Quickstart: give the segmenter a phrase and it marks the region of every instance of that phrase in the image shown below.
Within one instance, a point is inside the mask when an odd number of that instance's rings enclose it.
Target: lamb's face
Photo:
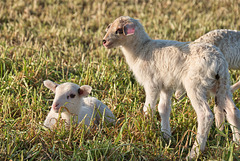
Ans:
[[[122,16],[122,17],[117,18],[114,22],[107,27],[106,32],[107,32],[103,39],[103,44],[106,48],[110,49],[111,48],[117,47],[123,45],[128,42],[127,41],[128,37],[130,37],[134,35],[135,29],[135,25],[132,18],[126,16]]]
[[[64,83],[56,87],[56,93],[53,101],[52,108],[57,112],[59,111],[60,107],[64,106],[65,107],[70,111],[68,112],[74,113],[75,109],[76,108],[77,108],[80,102],[80,95],[78,93],[78,89],[80,89],[81,88],[77,85],[72,83]]]
[[[81,104],[82,98],[83,97],[87,96],[91,91],[91,87],[86,85],[80,87],[76,84],[67,82],[59,85],[51,81],[47,80],[45,82],[44,80],[44,85],[48,88],[52,90],[55,94],[55,96],[53,102],[52,107],[55,112],[59,112],[60,107],[66,107],[69,111],[70,113],[77,114],[77,111],[79,111],[79,108]]]

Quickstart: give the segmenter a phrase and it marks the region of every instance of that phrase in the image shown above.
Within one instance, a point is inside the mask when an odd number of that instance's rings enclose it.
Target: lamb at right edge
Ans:
[[[240,32],[235,30],[223,29],[216,29],[218,30],[214,30],[207,33],[195,40],[194,42],[201,43],[208,43],[214,45],[220,49],[228,63],[228,68],[231,69],[240,70]],[[182,97],[184,93],[184,90],[182,89],[178,89],[175,93],[176,98],[180,100]],[[240,88],[240,81],[231,86],[231,91],[233,92]]]
[[[240,32],[235,30],[222,29],[218,29],[209,32],[196,40],[193,42],[200,42],[209,43],[214,45],[218,47],[221,51],[227,60],[229,69],[231,69],[240,70]],[[231,86],[232,93],[233,92],[239,88],[240,88],[240,82],[238,82]]]
[[[219,29],[211,31],[197,39],[193,42],[200,42],[209,43],[214,45],[218,47],[224,55],[228,63],[229,69],[234,69],[239,70],[240,68],[240,32],[235,30],[222,29]]]

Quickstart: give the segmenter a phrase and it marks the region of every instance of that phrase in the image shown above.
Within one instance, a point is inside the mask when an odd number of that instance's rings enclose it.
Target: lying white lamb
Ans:
[[[208,105],[207,98],[207,93],[211,91],[216,93],[216,104],[219,113],[226,115],[228,122],[233,126],[231,126],[233,133],[233,141],[240,142],[240,112],[238,108],[236,108],[233,102],[229,84],[229,76],[227,64],[224,56],[218,48],[210,44],[204,43],[188,43],[166,40],[154,40],[149,37],[142,26],[139,21],[126,16],[123,16],[116,19],[113,23],[108,26],[106,35],[103,39],[103,44],[107,49],[118,47],[120,47],[125,57],[127,62],[137,79],[144,87],[146,95],[146,101],[143,109],[146,113],[150,106],[153,115],[155,112],[155,106],[158,98],[160,95],[160,102],[158,108],[159,113],[161,117],[161,129],[167,138],[171,136],[171,132],[169,119],[171,110],[171,96],[175,89],[184,88],[197,114],[198,126],[196,140],[189,155],[189,158],[193,158],[205,149],[206,142],[214,117]],[[217,121],[219,126],[223,121],[221,116]]]
[[[56,123],[60,113],[59,114],[60,107],[65,107],[68,109],[67,110],[63,108],[63,112],[61,112],[61,119],[65,120],[67,125],[71,124],[70,123],[70,117],[73,116],[74,118],[74,122],[78,123],[85,119],[85,125],[89,126],[92,120],[93,122],[94,120],[94,124],[99,124],[100,118],[104,119],[105,122],[114,124],[116,120],[115,116],[114,115],[109,108],[105,105],[99,100],[93,97],[87,97],[90,93],[92,89],[89,85],[84,85],[80,87],[76,84],[67,82],[67,83],[60,84],[60,85],[49,80],[45,80],[44,85],[55,93],[55,96],[53,102],[52,107],[44,122],[44,125],[49,128],[52,128]]]

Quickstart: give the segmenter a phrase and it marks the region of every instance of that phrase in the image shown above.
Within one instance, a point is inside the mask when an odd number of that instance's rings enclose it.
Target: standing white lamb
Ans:
[[[195,110],[197,115],[198,125],[196,140],[189,155],[190,159],[198,156],[200,149],[202,152],[205,148],[207,137],[214,118],[207,102],[207,95],[208,91],[212,91],[216,93],[216,105],[220,109],[224,109],[228,122],[233,126],[231,126],[233,133],[233,141],[240,142],[240,112],[238,108],[236,108],[233,102],[229,84],[229,75],[227,67],[227,63],[223,55],[218,48],[210,44],[204,43],[188,43],[166,40],[154,40],[149,37],[142,26],[139,21],[126,16],[123,16],[116,19],[113,23],[108,26],[106,35],[103,39],[103,44],[107,49],[118,47],[120,46],[128,64],[139,82],[144,86],[146,97],[145,105],[143,109],[146,113],[150,105],[153,115],[155,112],[155,106],[158,98],[160,95],[160,101],[158,106],[158,110],[161,117],[161,129],[165,136],[166,137],[171,137],[171,132],[169,119],[171,108],[171,97],[174,90],[182,87],[186,90],[187,94],[191,101],[192,105]]]
[[[227,59],[229,69],[231,69],[240,70],[240,32],[235,30],[222,29],[218,29],[209,32],[197,39],[193,42],[209,43],[218,47],[221,51],[225,57],[226,61]],[[238,82],[231,86],[231,91],[233,92],[239,88],[240,88],[240,82]],[[184,91],[179,89],[179,90],[176,91],[175,96],[179,99],[181,95],[185,92]]]
[[[70,117],[73,116],[74,118],[74,122],[78,123],[85,119],[85,125],[89,126],[92,120],[95,122],[93,123],[99,125],[100,118],[103,118],[106,123],[110,123],[114,124],[116,120],[115,116],[114,115],[109,108],[105,105],[99,100],[93,97],[87,97],[90,93],[92,89],[89,85],[84,85],[80,87],[76,84],[68,82],[66,83],[60,84],[60,85],[49,80],[45,80],[44,85],[55,93],[55,96],[53,102],[52,107],[43,124],[47,127],[52,128],[56,123],[60,113],[59,112],[60,107],[65,107],[68,109],[67,110],[63,108],[63,112],[61,112],[61,118],[65,120],[67,125],[71,124],[70,123]]]

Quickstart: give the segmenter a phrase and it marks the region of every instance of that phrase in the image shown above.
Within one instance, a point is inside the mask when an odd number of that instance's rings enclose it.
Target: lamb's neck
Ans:
[[[142,32],[140,36],[140,34],[136,37],[141,37],[138,39],[136,39],[131,42],[132,43],[127,43],[122,46],[121,45],[121,49],[125,57],[127,62],[130,66],[135,64],[136,60],[138,60],[141,54],[141,58],[142,57],[144,53],[141,53],[141,50],[147,45],[150,40],[151,42],[151,38],[144,32]]]
[[[83,105],[83,101],[81,97],[80,101],[75,105],[78,107],[74,108],[74,109],[73,113],[68,113],[70,112],[66,110],[63,112],[61,114],[62,119],[65,119],[67,123],[71,123],[70,122],[71,117],[73,117],[73,121],[76,122],[77,122],[77,117],[79,114]]]
[[[82,106],[84,106],[84,98],[80,98],[80,99],[76,106],[78,107],[75,108],[74,115],[79,115],[79,114],[81,110]]]

